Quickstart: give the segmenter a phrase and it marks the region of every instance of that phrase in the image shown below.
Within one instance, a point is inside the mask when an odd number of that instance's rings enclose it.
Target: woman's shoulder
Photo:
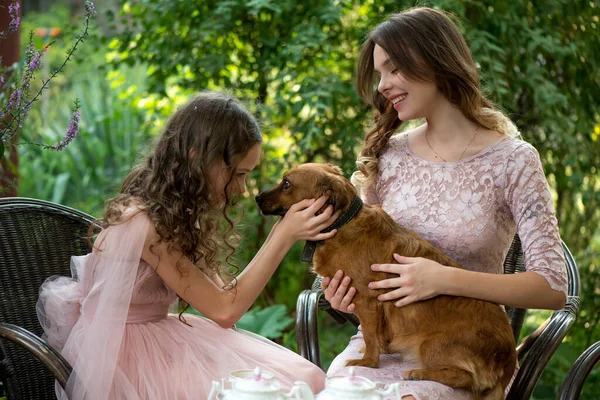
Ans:
[[[504,167],[525,162],[527,163],[540,158],[536,148],[530,143],[518,137],[510,136],[505,136],[487,147],[471,158],[485,163]]]
[[[522,153],[528,153],[532,152],[537,154],[536,148],[529,142],[525,140],[521,137],[511,136],[507,136],[506,141],[507,147],[512,151],[516,151]]]
[[[401,132],[397,133],[390,137],[388,144],[384,153],[396,153],[400,151],[405,151],[409,148],[407,146],[408,140],[408,136],[412,130],[408,130]]]
[[[502,147],[501,151],[508,156],[509,163],[518,164],[536,162],[540,158],[538,150],[530,143],[521,138],[515,137],[508,137],[505,141],[505,146]]]

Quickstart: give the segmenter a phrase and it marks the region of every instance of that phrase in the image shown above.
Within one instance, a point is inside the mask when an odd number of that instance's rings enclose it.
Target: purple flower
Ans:
[[[20,18],[18,14],[19,6],[20,8],[18,1],[14,1],[13,3],[9,5],[8,10],[9,16],[11,20],[6,31],[0,31],[0,40],[5,39],[9,35],[16,31],[18,29],[20,22]]]
[[[71,117],[69,127],[68,127],[65,135],[62,140],[57,143],[53,146],[49,147],[50,148],[57,151],[61,151],[69,145],[76,136],[79,130],[80,126],[81,113],[80,109],[76,109]]]
[[[9,106],[14,109],[15,108],[20,105],[22,98],[22,90],[19,89],[12,92],[10,98],[9,102]]]
[[[12,32],[16,31],[20,23],[20,17],[17,16],[16,18],[11,20],[9,24],[8,31],[12,33]]]
[[[28,66],[29,70],[36,70],[40,68],[41,66],[41,62],[42,52],[38,51],[35,51],[32,56],[31,60]]]
[[[95,6],[93,2],[86,1],[85,6],[87,13],[91,16],[95,15],[96,11]]]
[[[9,15],[12,17],[18,14],[18,10],[20,6],[17,0],[13,4],[9,5]]]
[[[18,15],[19,5],[18,1],[13,2],[15,3],[10,4],[8,8],[9,10],[9,16],[11,17],[11,21],[10,21],[7,34],[9,34],[17,30],[18,27],[20,22],[20,18]]]

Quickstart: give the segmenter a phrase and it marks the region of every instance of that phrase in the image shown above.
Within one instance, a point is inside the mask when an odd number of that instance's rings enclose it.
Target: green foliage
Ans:
[[[27,12],[21,21],[21,44],[27,43],[30,33],[34,31],[34,44],[38,50],[49,44],[52,44],[43,58],[43,68],[47,73],[58,68],[63,62],[71,44],[71,38],[76,36],[81,30],[80,19],[72,19],[72,11],[63,1],[52,4],[47,12]],[[85,45],[81,46],[71,59],[75,64],[66,66],[65,73],[55,78],[55,84],[61,85],[68,81],[75,68],[79,68],[79,72],[84,72],[80,66],[84,63],[90,65],[97,66],[104,63],[104,54],[98,50],[95,36],[95,32],[90,32],[90,38]],[[56,36],[52,36],[50,29],[55,29]]]
[[[360,140],[361,122],[357,115],[364,113],[364,107],[359,101],[352,87],[353,58],[349,57],[358,38],[347,41],[349,32],[343,20],[348,9],[345,2],[326,0],[299,3],[295,1],[253,1],[237,0],[213,2],[202,1],[180,2],[166,2],[155,0],[146,0],[133,3],[124,3],[123,22],[131,27],[110,43],[116,51],[112,56],[117,63],[145,62],[150,66],[148,77],[151,90],[160,93],[165,91],[168,84],[175,84],[187,89],[230,88],[240,97],[257,102],[257,113],[266,124],[265,137],[279,144],[280,150],[266,149],[265,158],[271,160],[283,159],[284,167],[293,162],[326,159],[340,164],[349,173],[353,170],[355,147]],[[259,187],[277,177],[261,175]],[[288,151],[281,154],[281,146]],[[168,31],[176,34],[164,35]]]
[[[285,329],[291,325],[294,320],[288,316],[288,311],[284,304],[278,304],[264,308],[256,307],[244,314],[240,320],[236,324],[237,328],[249,331],[270,339],[275,340],[282,338]],[[203,316],[200,312],[191,307],[186,310],[186,313]]]
[[[124,177],[131,169],[140,153],[148,143],[150,136],[146,113],[136,105],[136,98],[143,89],[143,68],[137,68],[114,73],[112,83],[102,74],[73,78],[71,88],[57,88],[62,92],[55,100],[51,97],[43,100],[41,108],[32,110],[29,118],[21,133],[21,140],[28,142],[56,143],[63,135],[63,121],[68,119],[69,110],[68,103],[75,96],[82,100],[83,122],[77,139],[63,151],[58,153],[31,145],[20,146],[20,171],[23,178],[19,186],[20,195],[45,199],[69,205],[97,216],[101,214],[104,200],[116,194]]]
[[[245,314],[236,324],[236,327],[247,330],[271,339],[277,339],[283,336],[283,331],[291,325],[294,320],[287,315],[288,311],[284,304],[278,304],[262,309],[258,307],[254,308]]]
[[[89,36],[90,23],[94,20],[96,11],[93,4],[86,0],[83,27],[75,37],[75,41],[71,43],[65,56],[50,70],[52,59],[44,60],[44,56],[48,53],[52,43],[48,40],[53,34],[53,30],[60,32],[60,27],[43,27],[44,31],[51,32],[47,36],[41,39],[42,46],[35,37],[43,35],[34,28],[30,31],[21,60],[15,64],[9,80],[4,86],[5,90],[0,93],[1,115],[9,117],[0,119],[0,137],[4,143],[0,149],[0,160],[4,161],[5,144],[12,147],[19,145],[18,138],[19,131],[28,118],[30,110],[40,99],[50,83],[63,72],[68,63],[73,59],[79,47]],[[53,147],[58,150],[62,150],[73,139],[79,128],[79,102],[76,98],[72,116],[69,118],[70,124],[63,139]],[[36,74],[42,65],[44,66],[44,76],[36,82]],[[13,169],[17,168],[8,162],[8,168]],[[10,93],[10,101],[6,101],[7,94]],[[2,76],[5,72],[4,66],[2,67]],[[52,148],[41,143],[44,148]],[[18,8],[19,1],[13,5]]]

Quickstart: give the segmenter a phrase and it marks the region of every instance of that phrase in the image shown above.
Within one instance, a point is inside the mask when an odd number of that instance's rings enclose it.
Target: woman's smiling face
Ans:
[[[391,102],[394,108],[398,113],[398,118],[403,121],[428,117],[434,105],[441,94],[438,90],[437,86],[432,82],[409,79],[403,76],[402,72],[398,70],[383,48],[379,45],[375,45],[373,53],[374,70],[379,77],[379,83],[376,89]]]

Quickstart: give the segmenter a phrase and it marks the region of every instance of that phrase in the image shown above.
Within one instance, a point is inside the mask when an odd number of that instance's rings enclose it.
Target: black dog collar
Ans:
[[[330,226],[321,231],[321,233],[326,233],[339,228],[351,221],[355,217],[362,207],[363,203],[359,196],[355,196],[352,202],[347,210]],[[313,259],[314,253],[318,244],[322,243],[323,241],[315,242],[317,241],[306,241],[301,257],[301,261],[307,263],[311,263]]]

